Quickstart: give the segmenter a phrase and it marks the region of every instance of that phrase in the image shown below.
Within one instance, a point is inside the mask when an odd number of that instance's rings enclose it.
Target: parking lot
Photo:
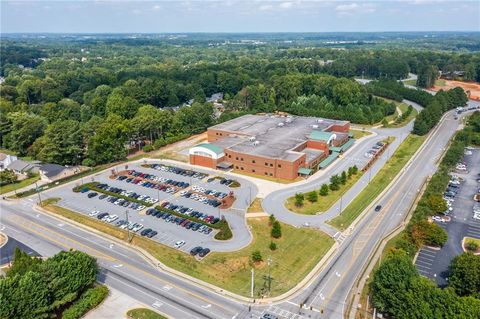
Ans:
[[[77,184],[59,187],[46,192],[47,197],[61,197],[58,205],[90,216],[129,230],[139,236],[149,237],[163,244],[189,253],[192,249],[199,246],[216,251],[227,251],[236,250],[250,243],[251,237],[245,221],[244,212],[256,195],[257,189],[251,182],[237,178],[230,178],[226,175],[218,176],[218,172],[163,163],[159,161],[143,161],[121,166],[105,171]],[[221,241],[214,239],[216,232],[215,226],[223,217],[227,220],[234,236],[231,240]],[[169,210],[171,216],[151,213],[154,207],[163,207],[159,210]],[[72,191],[75,186],[77,192]]]
[[[425,247],[420,250],[416,260],[415,264],[420,274],[433,280],[441,287],[447,286],[448,280],[448,268],[452,259],[463,252],[462,241],[465,236],[473,237],[480,239],[480,220],[474,218],[474,207],[476,204],[472,197],[479,191],[480,183],[477,181],[480,177],[480,149],[474,149],[466,152],[464,159],[464,166],[458,165],[452,175],[458,176],[458,184],[451,183],[445,194],[445,198],[450,200],[451,210],[446,212],[446,216],[439,216],[433,221],[443,228],[448,232],[448,242],[440,249],[434,249]],[[455,177],[451,180],[456,183]]]

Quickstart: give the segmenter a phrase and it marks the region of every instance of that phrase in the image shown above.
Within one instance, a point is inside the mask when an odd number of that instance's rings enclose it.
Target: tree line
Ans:
[[[62,251],[45,260],[35,257],[31,257],[26,253],[17,248],[14,253],[11,268],[7,270],[6,277],[0,278],[0,318],[22,318],[26,319],[49,318],[54,314],[65,309],[95,282],[97,273],[97,264],[94,258],[80,251]]]
[[[443,198],[443,194],[450,180],[449,172],[463,158],[465,147],[469,145],[480,146],[480,112],[475,112],[470,116],[464,129],[456,134],[449,148],[445,154],[436,173],[431,178],[406,228],[395,242],[387,258],[374,273],[371,288],[373,305],[382,312],[398,318],[480,318],[480,257],[471,253],[464,253],[454,258],[450,265],[448,277],[448,287],[444,289],[438,288],[429,280],[420,276],[412,262],[413,257],[422,245],[435,246],[439,247],[445,244],[448,236],[446,231],[436,224],[426,221],[430,216],[442,213],[448,208]]]

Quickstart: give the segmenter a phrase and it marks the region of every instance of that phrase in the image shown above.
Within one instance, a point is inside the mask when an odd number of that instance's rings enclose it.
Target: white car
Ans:
[[[443,218],[438,216],[434,216],[433,215],[432,220],[440,222],[445,222],[447,221]]]
[[[184,240],[180,240],[180,241],[175,242],[174,247],[178,249],[185,245],[186,242]]]
[[[98,215],[99,211],[95,210],[90,213],[88,215],[91,217]]]
[[[143,210],[145,207],[144,205],[141,205],[137,207],[136,210],[139,211]]]
[[[480,214],[474,214],[473,217],[475,219],[480,220]]]
[[[135,224],[132,229],[132,231],[137,232],[143,228],[143,225],[141,224]]]
[[[110,215],[107,219],[106,221],[110,223],[113,222],[118,219],[118,216],[116,215]]]

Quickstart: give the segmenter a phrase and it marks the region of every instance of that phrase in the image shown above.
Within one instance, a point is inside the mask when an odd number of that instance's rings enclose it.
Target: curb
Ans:
[[[0,235],[3,235],[5,237],[5,241],[4,243],[0,245],[0,248],[4,247],[8,242],[9,240],[9,236],[2,232],[0,232]]]

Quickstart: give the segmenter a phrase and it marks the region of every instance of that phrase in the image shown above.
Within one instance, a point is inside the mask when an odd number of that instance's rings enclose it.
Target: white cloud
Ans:
[[[157,11],[161,9],[161,6],[159,5],[154,5],[152,8],[152,9]]]
[[[293,3],[291,2],[284,2],[280,4],[279,7],[283,9],[287,9],[292,7],[293,5]]]
[[[346,4],[336,5],[335,9],[339,15],[350,15],[362,13],[371,13],[375,12],[376,8],[375,4],[369,3],[357,4],[359,3],[349,3],[351,4]]]
[[[264,4],[266,5],[262,5],[259,7],[259,11],[260,10],[264,11],[273,9],[273,6],[268,4]]]

